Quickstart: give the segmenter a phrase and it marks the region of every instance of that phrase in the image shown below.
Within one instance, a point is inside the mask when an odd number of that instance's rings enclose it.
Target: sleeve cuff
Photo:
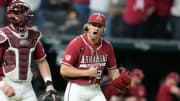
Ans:
[[[2,88],[5,84],[5,82],[4,81],[0,81],[0,88]]]
[[[46,59],[46,55],[44,56],[43,57],[39,59],[35,59],[35,61],[41,61],[45,59]]]

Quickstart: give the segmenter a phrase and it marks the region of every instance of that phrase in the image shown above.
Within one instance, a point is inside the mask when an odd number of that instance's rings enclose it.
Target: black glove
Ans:
[[[52,94],[56,94],[55,95],[58,93],[54,90],[51,90],[47,92],[46,93],[39,96],[38,101],[53,101]]]

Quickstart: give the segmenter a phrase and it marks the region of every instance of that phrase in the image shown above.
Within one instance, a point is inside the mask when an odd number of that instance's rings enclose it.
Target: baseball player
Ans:
[[[72,40],[67,47],[63,59],[61,63],[61,67],[60,72],[68,82],[67,87],[65,92],[64,101],[106,101],[106,100],[103,94],[99,85],[101,81],[103,74],[104,68],[108,69],[108,73],[113,80],[112,83],[114,85],[123,91],[128,88],[126,88],[130,81],[130,78],[127,71],[123,69],[120,76],[119,70],[116,67],[116,61],[112,46],[109,42],[101,38],[101,35],[104,33],[105,29],[105,16],[99,13],[93,13],[89,18],[88,23],[84,25],[84,29],[86,32]]]
[[[138,68],[134,69],[131,71],[131,82],[129,87],[128,92],[125,96],[124,101],[146,101],[146,91],[145,87],[142,83],[143,77],[144,79],[144,74],[141,69],[136,69]]]
[[[156,101],[173,101],[173,95],[174,95],[180,98],[180,88],[177,87],[179,86],[177,86],[179,82],[179,75],[177,73],[173,72],[172,72],[167,75],[164,83],[162,83],[159,89],[157,96]]]
[[[37,101],[37,99],[32,87],[31,83],[32,75],[33,77],[32,68],[32,61],[35,60],[38,66],[42,76],[46,84],[46,90],[47,92],[53,90],[54,90],[52,83],[49,66],[46,60],[46,55],[40,42],[40,36],[41,36],[40,32],[30,28],[27,28],[27,26],[30,22],[33,15],[28,5],[22,1],[13,0],[9,5],[7,9],[7,17],[10,23],[8,26],[0,28],[0,63],[1,61],[0,70],[0,100],[3,101]],[[54,97],[53,95],[54,99],[55,101],[55,95]]]

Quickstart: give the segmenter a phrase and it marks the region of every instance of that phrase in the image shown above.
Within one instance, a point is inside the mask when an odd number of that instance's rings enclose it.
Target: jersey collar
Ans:
[[[17,33],[12,30],[11,31],[11,27],[10,29],[8,25],[7,29],[8,27],[8,31],[9,29],[13,34],[14,35],[18,38],[21,39],[26,39],[27,38],[29,33],[27,32],[29,31],[27,31],[23,33]]]
[[[90,46],[93,48],[100,48],[102,45],[102,38],[99,38],[99,39],[98,43],[94,44],[91,43],[88,39],[87,33],[86,33],[84,34],[83,35],[83,36],[85,40],[88,44]]]

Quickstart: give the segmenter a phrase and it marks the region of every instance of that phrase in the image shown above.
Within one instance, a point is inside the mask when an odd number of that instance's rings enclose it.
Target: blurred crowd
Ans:
[[[46,20],[43,14],[44,9],[48,9],[48,4],[56,7],[58,6],[62,9],[58,12],[66,12],[67,14],[66,18],[62,25],[57,25],[59,30],[60,30],[59,34],[66,30],[71,30],[70,28],[73,26],[79,26],[82,28],[85,23],[86,23],[88,18],[90,14],[97,12],[104,14],[106,17],[106,30],[104,34],[104,38],[120,37],[124,38],[151,39],[167,39],[180,40],[180,1],[178,0],[33,0],[23,0],[30,5],[32,10],[34,11],[34,15],[33,24],[37,28],[43,31],[45,26]],[[7,23],[5,19],[5,7],[8,5],[5,2],[4,5],[1,5],[0,11],[3,16],[0,17],[0,27]],[[50,12],[53,12],[53,9],[49,9]],[[61,19],[60,17],[56,20]],[[78,32],[74,32],[73,34]]]

